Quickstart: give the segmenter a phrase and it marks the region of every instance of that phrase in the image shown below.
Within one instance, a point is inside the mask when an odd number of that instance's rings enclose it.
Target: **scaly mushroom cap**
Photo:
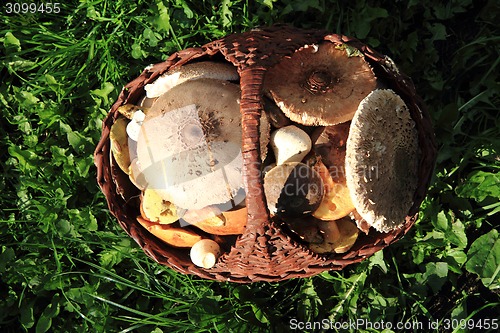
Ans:
[[[407,107],[402,99],[391,90],[375,90],[362,101],[351,123],[346,152],[346,179],[352,200],[358,213],[372,226],[378,231],[387,232],[401,226],[404,222],[409,210],[413,203],[413,196],[417,188],[419,151],[417,130]]]
[[[351,120],[361,100],[376,88],[376,79],[370,67],[362,56],[347,56],[346,51],[329,42],[325,42],[318,46],[301,48],[290,57],[284,58],[280,63],[269,70],[266,75],[264,82],[264,92],[271,97],[281,109],[291,120],[304,125],[321,126],[333,125]]]
[[[161,96],[151,108],[142,125],[137,144],[138,163],[150,187],[154,188],[167,200],[171,199],[176,206],[186,209],[199,209],[214,204],[224,203],[232,200],[239,190],[243,188],[241,141],[241,117],[239,109],[239,98],[240,94],[238,86],[224,81],[209,79],[197,79],[180,84]]]

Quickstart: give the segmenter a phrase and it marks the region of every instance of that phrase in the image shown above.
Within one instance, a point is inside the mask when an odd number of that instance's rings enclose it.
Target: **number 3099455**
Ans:
[[[5,4],[5,11],[7,14],[11,14],[44,13],[49,14],[53,13],[56,14],[60,13],[61,9],[60,7],[60,3],[43,2],[39,3],[30,3],[20,2],[22,3],[14,2],[9,2]]]

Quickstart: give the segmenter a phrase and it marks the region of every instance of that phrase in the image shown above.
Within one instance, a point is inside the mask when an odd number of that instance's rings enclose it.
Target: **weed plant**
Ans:
[[[112,0],[73,0],[60,2],[60,12],[9,13],[8,0],[2,2],[0,26],[0,169],[0,332],[286,332],[290,331],[411,332],[494,332],[500,323],[500,196],[499,3],[493,0],[414,1],[251,0]],[[95,181],[96,172],[92,154],[100,135],[102,120],[124,84],[138,75],[146,65],[164,60],[175,51],[205,43],[228,34],[275,23],[286,23],[305,28],[320,28],[357,37],[394,59],[402,71],[410,75],[428,107],[435,126],[439,150],[435,173],[418,221],[406,237],[363,262],[339,272],[327,272],[312,278],[246,285],[213,282],[177,273],[155,263],[123,232],[109,212]],[[405,330],[396,328],[397,323],[406,325]]]

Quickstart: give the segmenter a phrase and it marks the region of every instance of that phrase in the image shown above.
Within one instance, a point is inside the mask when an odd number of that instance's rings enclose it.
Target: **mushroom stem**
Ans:
[[[283,127],[275,131],[271,136],[271,145],[276,157],[276,164],[279,165],[289,162],[301,162],[304,157],[310,152],[312,145],[311,140],[308,134],[299,128],[293,125]]]
[[[190,255],[192,262],[196,265],[207,269],[213,267],[221,253],[220,245],[214,241],[210,239],[202,239],[193,245],[190,251]]]

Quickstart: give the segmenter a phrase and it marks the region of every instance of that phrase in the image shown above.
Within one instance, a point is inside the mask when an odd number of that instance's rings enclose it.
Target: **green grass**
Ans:
[[[419,323],[433,331],[453,331],[451,323],[469,324],[470,333],[500,317],[500,201],[500,85],[499,81],[500,37],[497,19],[500,15],[497,1],[478,0],[432,1],[392,1],[264,0],[254,1],[124,0],[65,1],[59,14],[7,14],[6,5],[1,6],[0,57],[0,165],[2,173],[0,180],[0,328],[1,332],[208,332],[289,331],[291,322],[332,323],[334,332],[340,324],[363,319],[371,323],[391,323],[404,322],[418,331]],[[432,184],[418,223],[405,238],[363,262],[339,272],[324,273],[312,278],[246,285],[213,282],[178,274],[151,261],[121,229],[108,212],[105,201],[96,184],[92,153],[100,136],[101,122],[123,85],[138,75],[146,65],[166,59],[173,52],[260,25],[282,22],[305,28],[322,28],[360,38],[393,58],[403,71],[411,75],[433,118],[440,151]],[[355,331],[380,331],[362,326]],[[304,331],[327,331],[324,326]]]

